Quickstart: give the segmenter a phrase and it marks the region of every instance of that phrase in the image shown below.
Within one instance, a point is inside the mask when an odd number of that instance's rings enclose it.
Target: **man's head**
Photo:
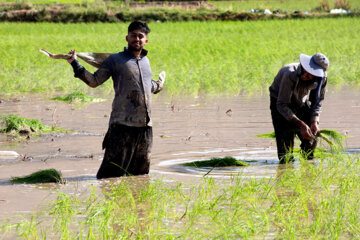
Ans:
[[[147,36],[150,32],[150,30],[147,24],[141,21],[138,20],[131,23],[128,28],[128,34],[126,37],[126,41],[128,42],[128,46],[130,51],[141,51],[148,41]]]
[[[307,80],[311,80],[315,78],[315,77],[319,77],[321,78],[323,77],[327,74],[325,73],[329,66],[329,62],[326,56],[320,53],[316,53],[315,55],[311,56],[306,55],[304,54],[300,54],[300,63],[303,70],[302,72],[301,79],[306,81]]]

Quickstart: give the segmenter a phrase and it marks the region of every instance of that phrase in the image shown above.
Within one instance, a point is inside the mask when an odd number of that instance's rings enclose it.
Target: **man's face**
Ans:
[[[128,33],[127,37],[126,35],[126,40],[128,43],[128,47],[132,49],[137,51],[141,51],[148,41],[147,36],[145,33],[140,30],[135,30],[133,31]]]
[[[303,71],[303,72],[300,78],[302,81],[309,81],[314,79],[315,77],[311,74],[304,70]]]

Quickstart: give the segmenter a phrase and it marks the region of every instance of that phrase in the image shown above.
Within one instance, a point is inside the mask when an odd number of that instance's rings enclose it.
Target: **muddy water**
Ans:
[[[211,171],[208,175],[219,178],[228,178],[233,174],[252,177],[265,177],[274,176],[279,169],[274,141],[255,137],[255,135],[273,131],[269,108],[269,97],[265,95],[215,97],[211,98],[171,98],[159,95],[153,100],[154,141],[149,179],[191,181],[204,175]],[[45,125],[56,125],[71,131],[71,133],[48,134],[38,138],[34,137],[26,141],[13,141],[4,135],[0,135],[0,151],[15,151],[21,155],[17,157],[8,156],[0,158],[0,210],[3,218],[19,213],[29,213],[44,205],[56,197],[57,190],[80,195],[87,193],[92,185],[99,188],[109,180],[97,181],[95,175],[103,157],[101,142],[106,131],[111,107],[111,100],[105,102],[88,104],[84,106],[48,101],[49,96],[27,95],[8,99],[1,99],[0,114],[17,114],[22,117],[40,119]],[[348,152],[357,152],[360,146],[360,92],[348,89],[338,91],[328,90],[321,119],[321,127],[337,130],[353,137],[347,139]],[[56,168],[62,172],[68,183],[64,185],[49,184],[31,185],[14,185],[8,182],[12,176],[22,176],[45,168]],[[250,166],[243,168],[196,169],[179,165],[185,162],[224,156],[232,156],[250,163]],[[112,100],[112,95],[104,97]]]

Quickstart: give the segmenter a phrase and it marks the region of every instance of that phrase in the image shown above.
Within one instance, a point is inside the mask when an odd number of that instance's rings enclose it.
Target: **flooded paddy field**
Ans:
[[[160,96],[153,99],[152,115],[153,119],[154,140],[150,172],[149,176],[133,177],[138,179],[189,182],[195,182],[206,174],[222,181],[228,179],[233,175],[240,175],[246,177],[263,178],[274,177],[281,169],[277,161],[275,141],[271,139],[256,138],[256,135],[273,131],[269,108],[269,97],[265,95],[185,98]],[[106,130],[111,109],[111,99],[105,102],[93,103],[82,106],[47,100],[51,97],[39,95],[26,95],[1,99],[0,110],[1,115],[17,114],[21,117],[39,119],[46,125],[55,125],[72,132],[47,134],[21,141],[11,139],[5,135],[0,135],[0,151],[16,151],[20,156],[0,156],[0,211],[3,218],[25,213],[31,213],[56,197],[57,190],[70,194],[87,195],[91,186],[100,187],[111,180],[96,180],[95,175],[104,155],[101,145]],[[320,127],[336,130],[351,137],[346,139],[347,151],[352,154],[360,151],[360,92],[349,89],[338,90],[328,90],[324,103]],[[10,177],[27,175],[39,169],[54,168],[60,170],[67,181],[66,185],[49,184],[27,185],[15,185],[9,182]],[[204,168],[196,169],[179,165],[182,163],[226,156],[231,156],[249,163],[248,167],[230,168]],[[111,95],[104,98],[112,99]]]

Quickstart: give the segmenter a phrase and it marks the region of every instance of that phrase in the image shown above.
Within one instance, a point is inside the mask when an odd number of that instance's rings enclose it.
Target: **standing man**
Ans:
[[[91,87],[97,87],[112,76],[115,95],[112,105],[112,110],[109,123],[109,128],[105,136],[102,147],[105,151],[103,161],[98,171],[97,176],[98,179],[128,175],[135,175],[148,174],[150,163],[150,155],[152,144],[151,95],[151,93],[157,93],[162,90],[165,79],[165,72],[160,73],[158,81],[152,80],[152,74],[148,58],[146,57],[147,51],[143,48],[147,43],[150,30],[147,24],[141,21],[134,21],[129,25],[126,40],[129,47],[125,47],[123,52],[112,54],[108,57],[97,71],[93,74],[89,72],[78,63],[75,50],[71,50],[72,57],[68,61],[74,69],[75,77],[79,78]]]
[[[324,99],[325,89],[327,82],[327,76],[326,71],[329,65],[329,62],[326,56],[320,53],[310,56],[304,54],[300,54],[300,63],[292,63],[281,68],[270,87],[270,107],[276,138],[278,156],[280,163],[285,163],[288,161],[293,161],[292,150],[293,150],[295,133],[299,136],[301,143],[300,147],[305,156],[309,159],[313,159],[313,155],[317,144],[316,136],[319,131],[319,119],[322,103]]]

